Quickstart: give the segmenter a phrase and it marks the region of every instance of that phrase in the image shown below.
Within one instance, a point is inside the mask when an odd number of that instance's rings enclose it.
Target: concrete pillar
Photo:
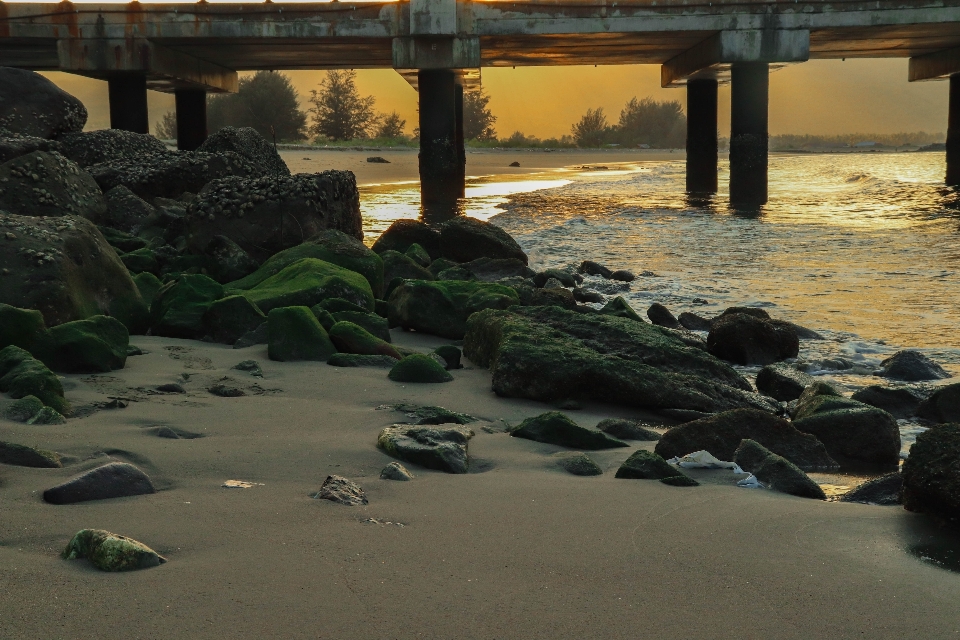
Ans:
[[[196,149],[207,139],[206,91],[199,89],[177,89],[175,93],[177,131],[177,146],[179,150],[191,151]]]
[[[946,184],[952,186],[960,186],[960,73],[949,76],[949,94],[948,123],[946,145]]]
[[[438,211],[448,207],[452,211],[463,191],[463,172],[460,152],[457,145],[456,95],[454,72],[446,69],[431,69],[418,71],[420,145],[419,160],[419,170],[421,182],[421,202],[423,208]]]
[[[768,195],[767,182],[768,140],[768,98],[769,80],[768,63],[744,63],[732,64],[731,94],[730,179],[729,187],[730,203],[736,205],[758,205],[766,203]]]
[[[464,125],[464,89],[462,84],[455,84],[455,106],[456,128],[456,145],[459,159],[461,192],[460,197],[465,196],[465,175],[466,171],[465,167],[466,163],[465,148]]]
[[[128,73],[115,76],[108,79],[108,87],[110,118],[110,128],[145,134],[149,133],[149,126],[147,100],[146,75],[137,73]]]
[[[716,193],[718,185],[718,151],[717,124],[718,82],[714,79],[695,79],[687,82],[687,126],[686,149],[686,191],[694,193]]]

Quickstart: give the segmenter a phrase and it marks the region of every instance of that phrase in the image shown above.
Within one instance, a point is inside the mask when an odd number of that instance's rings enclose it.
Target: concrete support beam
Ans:
[[[111,128],[129,131],[142,134],[149,134],[149,127],[146,78],[144,74],[130,73],[128,74],[116,74],[108,79],[108,91]]]
[[[908,79],[911,82],[929,80],[939,80],[950,78],[955,74],[960,73],[960,48],[954,48],[909,58]]]
[[[948,125],[946,145],[946,184],[952,186],[960,186],[960,74],[950,75],[949,84],[949,96]]]
[[[454,72],[450,70],[420,70],[419,75],[419,116],[420,138],[419,169],[421,184],[421,201],[424,214],[441,217],[454,214],[457,199],[463,194],[463,167],[457,141],[456,85]]]
[[[731,104],[730,169],[729,198],[732,206],[756,206],[766,203],[768,197],[767,182],[768,142],[768,111],[769,71],[767,62],[735,63],[732,68],[731,89]]]
[[[451,36],[457,33],[457,0],[410,0],[409,12],[410,18],[410,35],[440,36],[444,35]]]
[[[716,193],[718,186],[718,145],[717,126],[718,82],[714,79],[692,79],[687,84],[687,126],[686,149],[686,191],[693,193]]]
[[[184,88],[201,89],[212,92],[236,92],[238,88],[238,79],[236,71],[182,53],[143,39],[114,40],[102,38],[70,38],[57,41],[60,70],[102,79],[108,79],[118,73],[136,73],[145,76],[150,89],[169,93]]]
[[[456,131],[455,142],[458,154],[460,197],[465,197],[465,184],[466,166],[464,124],[464,88],[462,84],[456,82],[454,95],[455,101],[455,117]]]
[[[175,93],[177,132],[177,146],[179,150],[194,151],[207,139],[206,91],[198,89],[179,89]]]
[[[459,38],[455,37],[405,37],[392,39],[393,65],[395,69],[449,69],[478,68],[480,64],[480,42],[478,37]]]
[[[661,68],[661,87],[679,86],[692,77],[708,77],[725,79],[731,65],[739,63],[786,63],[807,61],[810,54],[810,31],[803,29],[790,30],[776,29],[750,29],[721,31],[663,64]]]

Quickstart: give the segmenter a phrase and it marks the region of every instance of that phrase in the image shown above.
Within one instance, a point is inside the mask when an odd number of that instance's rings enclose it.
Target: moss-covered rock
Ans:
[[[928,513],[950,521],[960,520],[960,430],[960,424],[952,423],[937,426],[919,434],[901,471],[903,479],[902,499],[904,507],[910,511]]]
[[[12,403],[4,410],[3,417],[9,420],[20,422],[26,422],[39,413],[44,407],[42,401],[34,396],[28,395]]]
[[[0,303],[0,349],[12,345],[28,350],[42,337],[46,329],[43,317],[39,311],[28,309],[22,309]]]
[[[83,529],[75,535],[62,553],[62,557],[69,560],[86,558],[99,569],[105,571],[127,571],[155,567],[167,560],[139,541],[103,530]]]
[[[401,278],[405,280],[434,280],[433,274],[414,260],[405,254],[390,250],[380,253],[384,266],[384,278],[387,283],[396,278]]]
[[[745,470],[751,473],[765,486],[776,491],[802,497],[825,500],[826,497],[821,487],[807,476],[801,469],[786,459],[771,452],[758,443],[749,439],[744,439],[736,450],[733,460]]]
[[[513,258],[527,264],[528,258],[519,245],[507,232],[494,224],[465,216],[461,216],[442,224],[440,231],[440,248],[442,256],[458,262],[467,262],[481,257],[498,258]]]
[[[127,253],[121,254],[119,258],[131,274],[148,273],[159,275],[161,271],[160,263],[154,250],[145,247]]]
[[[793,424],[799,430],[813,435],[822,442],[832,457],[842,462],[850,460],[890,466],[898,465],[901,446],[900,432],[895,418],[886,411],[845,398],[822,396],[804,407],[803,416],[795,419]]]
[[[960,422],[960,383],[955,383],[938,388],[925,400],[917,407],[917,416],[937,423]]]
[[[389,299],[391,325],[452,339],[463,338],[466,330],[467,320],[473,313],[486,309],[505,309],[520,302],[516,292],[511,288],[491,283],[453,281],[433,282],[415,280],[405,282],[394,290]]]
[[[367,355],[343,353],[335,353],[327,360],[327,364],[332,366],[349,368],[354,367],[366,367],[387,369],[391,369],[396,365],[397,360],[391,356],[379,355]]]
[[[572,448],[595,450],[624,447],[629,445],[602,432],[588,429],[580,426],[560,412],[549,412],[525,420],[509,432],[511,436]]]
[[[423,268],[428,268],[431,263],[431,257],[425,248],[415,242],[402,253]]]
[[[434,359],[422,354],[413,354],[405,357],[401,360],[390,370],[388,377],[392,380],[398,382],[429,383],[439,383],[452,381],[453,377]]]
[[[204,335],[205,329],[203,322],[204,315],[214,302],[224,297],[224,287],[209,277],[198,274],[179,275],[180,276],[163,285],[158,291],[153,301],[151,312],[153,323],[152,331],[154,335],[169,337],[198,339]]]
[[[0,392],[8,393],[12,398],[17,399],[32,395],[41,400],[45,405],[54,409],[62,415],[69,415],[71,411],[70,404],[65,400],[62,384],[55,374],[41,362],[31,356],[28,352],[13,345],[0,350]]]
[[[751,385],[732,368],[701,350],[687,344],[670,330],[647,323],[597,314],[583,314],[552,307],[514,307],[507,311],[488,310],[473,314],[468,321],[464,342],[464,355],[477,365],[492,368],[493,388],[498,395],[554,402],[569,399],[590,399],[656,409],[672,408],[711,412],[741,407],[753,407],[773,412],[778,409],[771,401],[751,392]]]
[[[57,453],[7,442],[0,442],[0,463],[19,466],[39,468],[61,468],[62,464],[60,457]]]
[[[659,433],[643,426],[640,422],[634,420],[620,419],[604,419],[597,424],[596,428],[616,438],[621,439],[647,441],[658,441],[662,437]]]
[[[457,262],[443,258],[439,258],[430,263],[430,265],[427,269],[432,275],[435,278],[439,279],[440,274],[445,271],[459,266]]]
[[[310,309],[304,306],[273,308],[268,315],[268,356],[271,360],[284,361],[308,360],[325,361],[337,351],[326,331],[319,323]]]
[[[331,313],[331,317],[338,322],[349,322],[359,326],[382,341],[389,343],[392,341],[389,329],[389,324],[387,320],[375,314],[366,312],[350,311],[340,311]]]
[[[782,363],[777,363],[763,367],[756,377],[756,385],[759,391],[777,400],[786,401],[798,399],[806,387],[815,382],[813,377],[799,370],[795,366]]]
[[[250,331],[254,330],[267,320],[262,311],[252,302],[244,296],[234,295],[218,300],[211,304],[204,314],[202,321],[207,336],[216,342],[226,344],[233,344],[240,338]]]
[[[582,476],[598,476],[603,474],[602,469],[586,454],[582,452],[567,452],[563,451],[552,455],[558,466],[573,475]]]
[[[685,475],[676,468],[670,465],[658,454],[641,449],[636,451],[622,463],[615,474],[615,478],[628,479],[653,479],[660,480]]]
[[[328,262],[312,258],[305,258],[290,265],[249,289],[240,289],[230,288],[227,292],[245,295],[262,310],[266,312],[278,307],[301,306],[311,307],[328,298],[343,298],[367,310],[374,309],[374,296],[368,282],[359,274]]]
[[[55,425],[64,424],[66,421],[64,417],[56,410],[48,406],[44,406],[38,413],[26,421],[26,424],[31,425]]]
[[[235,242],[223,235],[215,235],[203,250],[203,256],[207,258],[206,263],[207,274],[220,283],[229,283],[245,277],[256,271],[260,265],[254,258]]]
[[[798,355],[799,339],[795,328],[788,322],[773,320],[742,312],[729,314],[725,313],[713,321],[707,340],[707,346],[710,353],[720,358],[742,365],[767,365]]]
[[[314,305],[311,309],[317,319],[326,331],[329,331],[337,321],[330,312],[324,309],[319,305]]]
[[[65,323],[49,329],[43,340],[35,347],[34,352],[37,357],[53,370],[66,373],[96,373],[122,369],[125,365],[129,343],[129,334],[126,327],[117,319],[105,316],[94,316],[87,319]]]
[[[636,312],[626,301],[623,297],[618,296],[607,303],[600,311],[601,314],[630,319],[639,322],[644,322],[640,316]]]
[[[403,358],[398,351],[387,342],[373,335],[360,326],[351,322],[339,321],[329,330],[329,337],[339,352],[367,355],[386,355],[399,360]]]
[[[342,298],[330,298],[322,301],[316,306],[326,310],[332,314],[338,312],[349,311],[365,313],[371,312],[368,308],[358,305]]]
[[[151,273],[141,273],[133,276],[133,280],[139,292],[144,303],[148,309],[152,306],[153,301],[162,284],[158,277]]]
[[[456,474],[467,473],[469,464],[468,453],[468,441],[475,435],[473,430],[462,426],[450,427],[422,427],[406,425],[393,425],[382,430],[378,437],[377,446],[389,455],[401,460],[429,468]]]
[[[402,253],[408,250],[411,245],[418,244],[426,250],[431,258],[435,260],[441,256],[440,247],[440,233],[422,222],[411,219],[400,219],[395,221],[381,235],[372,246],[373,251],[380,254],[388,250],[392,250]]]

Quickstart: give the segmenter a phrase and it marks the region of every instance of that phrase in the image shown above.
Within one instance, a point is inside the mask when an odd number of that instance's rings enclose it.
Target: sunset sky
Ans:
[[[863,60],[808,61],[772,73],[770,95],[770,134],[895,133],[905,131],[942,132],[946,130],[947,82],[907,83],[907,59]],[[685,90],[659,88],[660,67],[656,65],[607,66],[492,68],[482,70],[483,85],[491,97],[490,107],[498,119],[495,128],[502,138],[517,130],[543,138],[563,136],[588,108],[604,107],[610,121],[615,121],[624,104],[633,96],[685,102]],[[398,111],[407,121],[408,134],[416,125],[417,93],[397,74],[390,70],[359,70],[358,87],[363,94],[374,94],[378,111]],[[82,100],[90,112],[89,128],[108,127],[106,82],[53,72],[46,75]],[[322,78],[324,72],[288,71],[303,101]],[[150,119],[152,124],[173,107],[173,96],[150,92]],[[729,130],[729,88],[720,89],[720,132]]]

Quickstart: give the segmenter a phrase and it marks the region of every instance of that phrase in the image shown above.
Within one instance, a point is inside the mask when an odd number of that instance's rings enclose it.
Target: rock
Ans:
[[[131,274],[150,273],[154,275],[159,275],[161,271],[160,263],[155,252],[147,248],[143,248],[119,256],[125,267],[129,270]]]
[[[643,427],[640,422],[631,420],[621,419],[605,419],[597,424],[596,428],[618,439],[648,441],[656,441],[660,440],[661,436],[658,432]]]
[[[491,283],[451,281],[435,282],[416,280],[406,282],[394,289],[389,298],[389,319],[391,326],[397,326],[450,339],[464,338],[468,318],[476,312],[486,309],[505,309],[520,302],[514,289]]]
[[[536,286],[542,288],[547,288],[546,285],[550,279],[554,279],[558,281],[561,287],[573,287],[577,284],[572,274],[561,269],[554,268],[550,268],[535,274],[532,277]],[[532,276],[522,274],[510,274],[513,275],[524,275],[524,277],[530,277]]]
[[[497,282],[502,279],[511,277],[532,278],[536,273],[527,266],[525,262],[515,258],[501,258],[481,257],[456,266],[470,274],[471,278],[484,282]],[[447,260],[443,260],[443,264],[454,264]],[[431,267],[430,272],[435,272]]]
[[[158,291],[162,285],[160,281],[155,275],[148,273],[142,273],[133,277],[134,283],[140,294],[142,299],[148,310],[150,309]]]
[[[901,445],[899,429],[895,418],[885,411],[849,399],[830,396],[818,396],[807,402],[800,402],[793,422],[796,429],[813,435],[823,443],[831,457],[843,462],[850,460],[885,465],[894,465],[898,464]]]
[[[369,313],[369,310],[342,298],[331,298],[320,301],[316,306],[333,314],[335,313],[346,312]],[[314,309],[315,314],[318,311]]]
[[[391,356],[381,355],[365,355],[341,353],[335,353],[327,361],[328,365],[339,367],[370,367],[391,369],[397,364],[397,360]]]
[[[464,340],[464,355],[475,364],[493,369],[493,389],[498,395],[554,402],[569,399],[585,399],[658,409],[675,408],[712,412],[741,407],[755,407],[775,412],[776,407],[768,400],[752,392],[749,383],[732,368],[699,349],[687,345],[669,330],[646,323],[598,314],[583,314],[552,307],[514,307],[507,311],[487,310],[473,314],[469,319]]]
[[[82,131],[87,119],[87,112],[81,101],[61,89],[48,79],[35,72],[8,67],[0,67],[0,132],[6,136],[33,136],[52,140],[66,133]]]
[[[552,457],[555,459],[557,465],[572,475],[581,476],[595,476],[602,475],[602,469],[586,454],[582,452],[569,452],[564,451],[555,453]]]
[[[90,470],[64,483],[43,492],[43,500],[49,503],[61,505],[93,500],[98,500],[155,493],[156,491],[149,477],[137,467],[127,463],[114,462]]]
[[[69,415],[72,411],[69,403],[65,399],[62,385],[58,377],[41,362],[22,349],[12,345],[0,350],[0,392],[9,394],[11,398],[18,399],[33,396],[60,414]]]
[[[371,163],[385,164],[389,164],[391,162],[380,156],[367,157],[366,162]]]
[[[495,258],[514,258],[527,265],[528,258],[519,245],[506,231],[491,223],[464,216],[460,216],[443,224],[440,230],[440,248],[442,256],[458,262],[468,262],[482,257]]]
[[[671,428],[662,436],[654,450],[664,458],[681,457],[694,451],[705,450],[721,460],[732,460],[741,440],[747,439],[755,441],[776,454],[782,456],[803,469],[835,469],[839,465],[828,453],[828,449],[815,437],[799,430],[788,421],[765,412],[749,409],[724,412]]]
[[[852,395],[851,399],[886,411],[898,419],[905,419],[916,415],[922,404],[924,399],[918,392],[908,387],[892,387],[877,385],[872,385],[858,390]],[[950,422],[956,421],[956,419],[934,421]],[[960,420],[960,412],[956,416]]]
[[[42,151],[46,152],[59,151],[59,143],[55,141],[29,136],[2,137],[7,134],[3,131],[0,131],[0,164],[4,163],[15,158],[37,151]]]
[[[225,236],[218,235],[213,237],[203,251],[204,255],[208,258],[208,274],[220,283],[229,283],[243,278],[255,272],[260,264],[237,244]]]
[[[345,321],[338,321],[329,331],[329,336],[334,345],[339,352],[363,355],[386,355],[401,361],[402,356],[396,349],[387,342],[373,335],[358,325]]]
[[[151,135],[136,133],[119,129],[104,129],[98,130],[67,133],[58,137],[58,150],[62,155],[83,168],[102,163],[109,163],[150,154],[168,152],[165,144]]]
[[[575,301],[582,303],[589,303],[598,304],[603,302],[604,300],[603,296],[599,293],[595,291],[584,289],[576,286],[572,291]]]
[[[0,212],[0,263],[10,270],[11,275],[0,275],[0,302],[19,308],[40,310],[48,327],[97,315],[110,315],[121,321],[132,332],[142,331],[146,320],[146,309],[136,285],[114,250],[91,222],[76,216],[49,217],[45,218],[10,215]]]
[[[242,397],[246,395],[244,391],[238,387],[221,382],[215,384],[208,388],[208,392],[213,395],[220,397],[229,398]]]
[[[0,442],[0,463],[4,464],[38,468],[62,468],[62,463],[58,454],[53,452],[7,442]]]
[[[660,479],[661,483],[671,486],[688,487],[695,486],[699,486],[699,482],[685,475],[680,475]]]
[[[522,306],[555,306],[567,309],[574,310],[579,309],[575,299],[571,291],[562,288],[552,289],[542,289],[524,285],[522,286],[511,286],[518,296]]]
[[[236,127],[228,126],[220,129],[211,135],[198,147],[197,151],[215,154],[222,154],[226,152],[233,152],[257,168],[262,174],[270,176],[290,176],[290,171],[273,145],[272,145],[252,127]]]
[[[792,415],[793,417],[802,416],[803,408],[813,401],[816,398],[820,396],[830,396],[840,398],[841,396],[838,390],[828,383],[816,380],[806,387],[797,402]]]
[[[107,372],[124,368],[127,356],[127,348],[129,344],[129,334],[126,327],[115,318],[99,315],[83,320],[77,320],[59,325],[48,330],[45,336],[34,349],[34,353],[42,362],[55,371],[66,373],[96,373]]]
[[[674,329],[680,328],[681,324],[665,306],[659,303],[654,303],[647,309],[647,316],[652,323],[656,325]]]
[[[779,401],[788,401],[798,399],[806,387],[815,381],[813,377],[799,370],[794,366],[781,363],[764,366],[757,375],[756,384],[758,391]]]
[[[231,368],[248,373],[252,376],[263,378],[263,371],[258,361],[254,360],[244,360]]]
[[[615,474],[615,478],[626,479],[652,479],[659,480],[681,476],[686,476],[680,470],[670,465],[658,454],[641,449],[636,451],[622,463]]]
[[[397,462],[391,462],[381,471],[380,478],[386,480],[405,481],[409,481],[415,478],[415,476],[401,464]]]
[[[348,506],[360,506],[368,504],[368,500],[363,490],[357,484],[346,478],[335,475],[330,475],[325,480],[321,487],[319,492],[313,496],[316,499],[324,499]]]
[[[461,267],[458,263],[452,261],[445,258],[437,258],[431,262],[427,270],[431,273],[433,277],[439,279],[439,274],[447,270]],[[464,268],[462,271],[467,272]],[[455,278],[446,278],[449,279],[457,279]]]
[[[589,275],[598,276],[609,279],[613,272],[604,266],[596,262],[587,260],[582,262],[578,269],[578,273],[584,273]]]
[[[383,261],[384,269],[384,279],[388,282],[396,278],[401,278],[405,280],[434,280],[433,276],[429,271],[405,254],[390,250],[386,250],[379,254]]]
[[[561,413],[557,412],[548,412],[535,417],[526,419],[509,432],[511,436],[572,448],[595,450],[624,447],[629,445],[600,431],[591,430],[580,426]]]
[[[401,360],[390,370],[388,377],[392,380],[398,382],[429,383],[439,383],[452,381],[453,377],[438,363],[427,355],[415,354],[406,357]]]
[[[268,344],[269,340],[268,323],[264,322],[257,328],[241,336],[233,346],[234,349],[241,349],[256,345]]]
[[[56,425],[65,424],[66,422],[65,418],[57,411],[51,407],[45,406],[34,416],[26,421],[26,425]]]
[[[411,219],[400,219],[395,221],[383,233],[372,246],[372,250],[379,254],[390,249],[404,254],[412,244],[418,244],[425,249],[433,260],[441,259],[440,240],[440,233],[420,221]]]
[[[514,161],[509,164],[510,167],[519,167],[521,166],[519,162],[518,161]]]
[[[403,254],[412,260],[420,266],[426,268],[430,266],[431,260],[429,253],[420,244],[413,243]]]
[[[550,278],[543,284],[543,289],[550,290],[555,290],[564,289],[563,285],[561,281],[555,278]]]
[[[903,478],[899,472],[894,472],[865,482],[839,498],[840,502],[850,502],[888,506],[900,504],[900,496],[903,485]]]
[[[462,353],[460,349],[452,345],[442,345],[433,351],[442,358],[446,364],[445,369],[450,370],[460,369],[464,367],[461,363],[461,359]]]
[[[243,295],[265,312],[281,307],[298,306],[311,307],[328,298],[343,298],[368,310],[374,309],[374,297],[368,281],[357,273],[322,260],[311,258],[304,258],[293,263],[248,289],[240,289],[236,283],[229,284],[226,291]]]
[[[0,349],[13,345],[29,351],[46,336],[46,329],[42,314],[38,311],[30,309],[22,309],[0,303]]]
[[[175,383],[169,383],[167,384],[163,384],[156,387],[156,390],[163,393],[182,394],[187,393],[182,385]]]
[[[957,463],[960,458],[960,424],[951,423],[934,427],[918,435],[901,470],[903,485],[901,496],[904,508],[910,511],[927,513],[949,521],[956,521],[960,516],[960,467]]]
[[[307,306],[301,306],[273,308],[268,315],[268,356],[271,360],[284,361],[310,360],[317,361],[325,361],[337,351],[327,333]]]
[[[917,408],[916,413],[919,417],[937,423],[960,422],[960,382],[949,385],[939,387],[925,400]]]
[[[952,377],[942,367],[918,351],[905,350],[898,352],[881,362],[881,368],[873,375],[906,381],[923,381],[941,379]]]
[[[43,403],[37,398],[31,395],[27,395],[11,404],[4,410],[3,417],[9,420],[20,422],[26,422],[38,414],[44,407]]]
[[[167,560],[139,541],[103,530],[83,529],[76,534],[62,553],[63,558],[69,560],[86,558],[100,570],[113,572],[143,569],[159,566]]]
[[[644,323],[644,322],[632,307],[620,296],[609,301],[600,311],[601,314],[630,319],[634,321]]]
[[[422,406],[405,403],[401,403],[393,406],[394,409],[405,414],[406,417],[412,420],[412,424],[419,425],[458,424],[462,425],[476,422],[477,418],[466,414],[455,412],[439,406]]]
[[[820,486],[808,477],[799,467],[783,457],[773,453],[752,439],[744,439],[738,446],[733,459],[741,468],[752,473],[765,486],[776,491],[802,497],[825,500],[826,496]]]
[[[197,339],[203,336],[206,330],[203,320],[206,313],[216,301],[224,297],[224,287],[207,276],[196,274],[184,274],[164,284],[158,291],[151,307],[152,325],[152,333],[159,336]]]
[[[393,425],[382,430],[378,437],[378,447],[388,454],[401,460],[428,468],[458,474],[466,473],[468,469],[468,441],[475,435],[473,430],[462,426],[438,428],[434,427],[422,427],[406,425]]]
[[[325,330],[329,331],[337,321],[331,313],[321,307],[321,305],[314,305],[311,309],[318,321]]]
[[[707,346],[710,353],[720,358],[742,365],[766,365],[798,355],[799,341],[795,330],[787,323],[761,318],[743,313],[737,313],[721,316],[713,322],[707,341]]]
[[[619,270],[611,272],[609,279],[624,282],[632,282],[636,277],[632,272],[625,270]]]
[[[724,317],[739,314],[747,315],[755,318],[768,320],[772,319],[768,312],[762,308],[752,307],[735,306],[726,308],[715,320]]]
[[[254,330],[267,321],[267,318],[257,306],[245,297],[240,295],[235,295],[219,299],[211,304],[203,314],[201,322],[207,336],[215,342],[226,344],[234,344],[245,335]]]
[[[60,217],[66,215],[78,215],[98,224],[106,218],[107,210],[106,202],[97,184],[90,175],[56,152],[35,151],[0,165],[0,209],[18,215],[40,217]]]
[[[330,319],[336,322],[348,322],[359,326],[374,336],[383,341],[389,343],[391,342],[391,336],[389,330],[389,324],[386,319],[372,313],[356,311],[338,311],[330,314]],[[320,320],[320,317],[315,306],[313,310]],[[325,324],[322,320],[320,324]]]
[[[685,328],[692,331],[709,331],[712,325],[712,321],[690,312],[682,312],[678,319],[679,324]]]
[[[358,192],[354,175],[348,171],[326,171],[318,174],[299,174],[288,177],[265,175],[250,177],[230,176],[213,180],[200,189],[196,200],[187,207],[189,248],[195,253],[201,251],[215,235],[228,237],[257,259],[262,260],[279,251],[297,246],[324,230],[338,230],[358,240],[363,238]]]
[[[132,192],[126,186],[120,185],[106,192],[105,197],[107,212],[101,222],[108,228],[134,234],[138,233],[156,214],[155,208]],[[104,235],[111,245],[123,251],[131,251],[145,247],[146,243],[143,239],[133,236],[128,236],[123,240],[123,244],[119,244],[115,241],[116,233],[110,234],[101,228]]]

